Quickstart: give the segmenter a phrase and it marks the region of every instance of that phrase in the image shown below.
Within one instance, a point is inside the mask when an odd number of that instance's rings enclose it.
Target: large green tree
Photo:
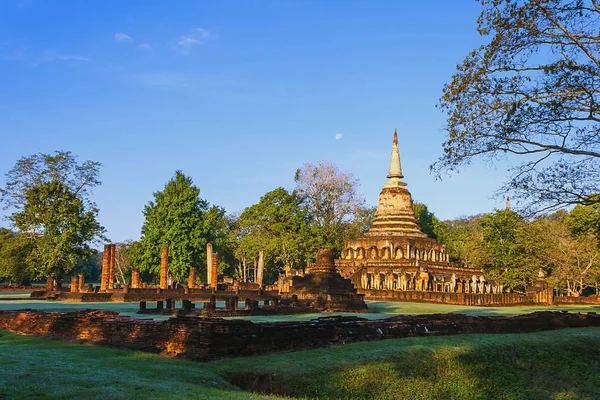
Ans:
[[[590,233],[600,238],[600,202],[593,205],[576,205],[565,217],[565,223],[574,234],[585,234]]]
[[[538,259],[528,251],[525,245],[527,222],[518,214],[509,210],[503,210],[483,215],[478,221],[482,236],[482,266],[488,279],[498,280],[513,290],[524,291],[526,287],[532,285],[536,279],[538,270],[541,266]]]
[[[435,232],[439,241],[445,245],[451,260],[466,268],[483,268],[483,260],[484,256],[483,249],[483,233],[478,221],[482,215],[466,217],[453,220],[438,222],[435,226]]]
[[[237,242],[236,254],[241,263],[242,270],[256,267],[259,251],[264,249],[265,259],[265,278],[273,280],[278,274],[282,266],[287,265],[293,268],[303,268],[309,260],[314,258],[321,243],[317,228],[310,224],[310,215],[297,196],[282,188],[277,188],[261,197],[258,203],[245,209],[239,217],[236,224],[237,234]]]
[[[520,164],[516,164],[504,189],[512,192],[537,211],[552,209],[567,204],[598,202],[600,197],[588,195],[600,192],[600,37],[597,30],[600,25],[600,7],[597,0],[482,0],[483,10],[478,20],[479,34],[489,37],[489,42],[469,53],[444,91],[439,105],[447,114],[447,139],[443,146],[444,154],[432,168],[438,172],[452,171],[478,157],[494,162],[508,155],[514,155]]]
[[[59,281],[66,275],[74,271],[80,258],[88,258],[93,252],[92,245],[103,238],[104,228],[97,222],[98,210],[90,198],[90,191],[101,183],[98,178],[100,163],[91,161],[77,163],[76,157],[69,152],[59,151],[52,154],[38,154],[23,158],[6,174],[7,180],[5,188],[0,190],[0,198],[6,206],[16,210],[9,216],[20,238],[27,239],[31,246],[27,256],[27,261],[32,277],[37,278],[53,274]]]
[[[167,245],[169,250],[169,271],[173,280],[177,282],[185,282],[192,266],[200,269],[200,276],[206,276],[206,243],[215,241],[218,224],[225,212],[222,208],[210,205],[206,200],[200,198],[200,189],[194,185],[192,179],[177,170],[172,179],[168,181],[163,190],[154,193],[154,200],[149,202],[144,209],[145,222],[142,227],[139,246],[135,246],[132,255],[134,264],[143,272],[153,274],[156,278],[160,271],[161,247]]]

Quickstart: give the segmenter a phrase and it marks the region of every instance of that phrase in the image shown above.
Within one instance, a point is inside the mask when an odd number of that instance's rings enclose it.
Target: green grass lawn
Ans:
[[[585,328],[516,335],[463,335],[442,337],[412,338],[356,343],[314,350],[272,354],[263,356],[220,360],[203,363],[163,358],[151,354],[55,341],[3,333],[0,339],[0,397],[10,399],[34,398],[53,399],[132,399],[224,398],[229,399],[270,398],[241,390],[230,383],[246,384],[260,378],[275,392],[294,397],[310,398],[453,399],[599,399],[600,392],[600,328]]]
[[[572,312],[600,312],[600,305],[562,306],[558,307],[534,306],[488,307],[467,306],[423,303],[383,302],[374,302],[368,301],[369,312],[356,314],[348,313],[335,313],[335,315],[356,315],[370,319],[376,319],[385,318],[401,314],[409,315],[414,314],[448,313],[452,312],[473,315],[519,315],[541,310],[562,310]],[[141,318],[152,318],[161,320],[168,319],[169,316],[140,315],[136,313],[139,308],[139,303],[114,303],[110,302],[98,303],[73,303],[38,300],[27,300],[19,301],[8,300],[0,302],[0,310],[11,310],[29,308],[45,311],[76,311],[88,309],[102,309],[116,311],[123,315]],[[295,321],[309,320],[319,317],[333,315],[329,313],[313,313],[306,314],[244,317],[229,317],[233,319],[246,319],[256,322]],[[149,304],[149,308],[155,306]]]

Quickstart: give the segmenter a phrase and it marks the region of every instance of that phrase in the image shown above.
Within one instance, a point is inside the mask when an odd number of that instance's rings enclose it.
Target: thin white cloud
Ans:
[[[193,46],[203,42],[209,37],[209,31],[205,29],[199,28],[195,28],[190,31],[187,35],[181,35],[177,43],[181,54],[188,55]]]
[[[91,59],[87,57],[72,55],[63,54],[58,52],[50,51],[48,51],[44,53],[44,55],[43,60],[48,62],[55,61],[91,61]]]
[[[119,41],[132,41],[133,39],[132,37],[127,34],[123,33],[115,33],[114,38]]]
[[[152,50],[152,48],[149,44],[144,42],[137,45],[137,48],[145,50]]]

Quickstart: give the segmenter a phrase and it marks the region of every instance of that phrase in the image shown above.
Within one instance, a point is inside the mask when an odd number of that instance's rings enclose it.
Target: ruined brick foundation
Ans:
[[[327,317],[305,322],[255,323],[242,320],[228,320],[212,318],[178,317],[165,321],[143,320],[120,316],[114,312],[105,311],[53,312],[48,313],[34,310],[0,311],[0,330],[26,335],[41,336],[132,349],[197,360],[207,360],[225,357],[247,356],[279,351],[290,351],[344,344],[351,342],[415,336],[428,336],[470,333],[523,333],[574,327],[600,326],[600,317],[594,313],[539,312],[513,317],[476,317],[459,314],[443,314],[395,317],[371,321],[356,317]]]

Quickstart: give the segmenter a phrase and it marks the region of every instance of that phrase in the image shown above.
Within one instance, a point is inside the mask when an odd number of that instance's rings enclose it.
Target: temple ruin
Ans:
[[[420,291],[473,293],[502,293],[502,287],[499,283],[488,282],[480,269],[461,268],[450,262],[444,245],[424,234],[415,217],[412,206],[412,198],[403,179],[398,143],[397,131],[394,131],[392,150],[387,181],[379,196],[378,204],[373,224],[367,232],[355,240],[349,240],[345,243],[341,258],[335,261],[337,269],[342,276],[351,280],[358,289],[369,290]]]
[[[318,252],[316,262],[312,264],[305,274],[290,276],[284,279],[285,284],[279,286],[279,292],[284,305],[286,300],[296,302],[307,309],[316,311],[353,312],[367,312],[367,306],[364,301],[364,295],[358,293],[351,281],[342,277],[336,270],[332,249],[323,249]]]

